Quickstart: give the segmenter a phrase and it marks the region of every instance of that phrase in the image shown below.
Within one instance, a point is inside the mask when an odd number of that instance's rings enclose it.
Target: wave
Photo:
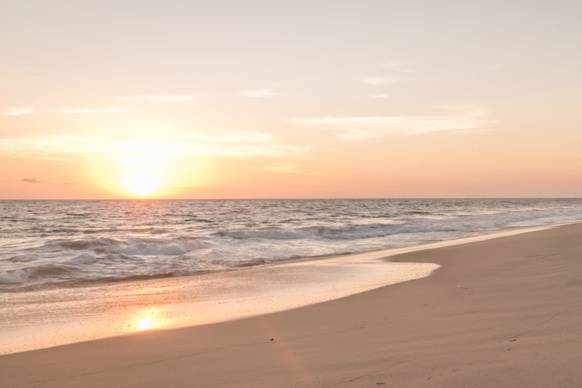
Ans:
[[[59,279],[65,276],[71,275],[76,269],[71,266],[59,264],[42,264],[14,270],[10,270],[0,274],[0,285],[9,285],[20,284],[28,282],[33,282],[39,279]]]
[[[82,286],[123,282],[128,281],[148,280],[182,276],[206,273],[209,271],[199,271],[191,274],[178,271],[172,272],[162,272],[150,274],[129,274],[125,276],[105,276],[93,278],[79,278],[71,276],[64,278],[54,277],[54,270],[50,270],[46,271],[42,269],[30,269],[34,276],[30,276],[26,271],[8,274],[0,274],[0,290],[4,292],[12,292],[27,291],[50,288],[56,288]],[[45,275],[53,275],[49,279],[45,276],[35,276],[39,273]]]
[[[154,227],[149,227],[145,228],[101,228],[87,229],[83,229],[78,232],[85,234],[89,234],[110,233],[140,233],[157,235],[158,234],[163,234],[169,232],[169,230],[164,228]]]
[[[187,275],[259,265],[285,260],[358,252],[414,245],[425,242],[463,237],[470,234],[512,227],[533,226],[582,219],[582,200],[338,200],[280,201],[164,201],[143,206],[129,202],[76,202],[75,207],[67,203],[0,203],[0,229],[7,237],[0,240],[0,289],[12,291],[63,285],[73,285]]]
[[[44,244],[44,248],[62,249],[69,250],[90,250],[99,253],[108,253],[132,255],[164,255],[173,256],[187,253],[193,250],[205,248],[209,246],[209,242],[194,238],[180,236],[175,238],[156,238],[152,237],[146,238],[132,237],[124,239],[106,237],[67,239],[56,239],[48,241]]]
[[[367,239],[381,237],[385,237],[398,234],[431,232],[435,231],[434,222],[429,221],[425,222],[420,221],[416,224],[406,223],[403,221],[391,221],[393,222],[358,224],[335,226],[313,226],[293,228],[281,227],[270,227],[253,229],[249,228],[243,228],[223,230],[214,233],[218,236],[241,240],[253,239],[266,240],[294,240],[311,239],[344,240],[352,240]],[[451,232],[459,230],[456,227],[443,225],[438,230],[441,232]]]

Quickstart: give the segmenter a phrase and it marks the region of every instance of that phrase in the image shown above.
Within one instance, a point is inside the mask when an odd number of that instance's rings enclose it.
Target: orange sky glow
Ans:
[[[582,195],[582,100],[580,3],[572,2],[558,6],[548,2],[461,2],[440,8],[436,2],[330,2],[322,1],[222,3],[130,0],[122,2],[92,1],[77,3],[58,1],[6,2],[0,12],[0,42],[3,49],[0,76],[0,199],[175,198],[438,197],[578,197]]]

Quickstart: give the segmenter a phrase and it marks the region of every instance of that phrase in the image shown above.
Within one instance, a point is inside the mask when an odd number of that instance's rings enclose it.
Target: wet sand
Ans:
[[[385,287],[340,299],[282,312],[228,322],[182,329],[150,332],[4,356],[0,357],[0,386],[77,387],[199,387],[214,386],[237,387],[366,387],[378,386],[403,387],[575,387],[582,379],[582,302],[582,225],[571,225],[553,229],[469,244],[408,253],[390,259],[405,262],[440,264],[441,268],[428,277]]]

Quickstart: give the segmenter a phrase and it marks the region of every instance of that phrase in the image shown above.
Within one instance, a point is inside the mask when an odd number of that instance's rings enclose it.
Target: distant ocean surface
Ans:
[[[343,254],[416,245],[423,243],[458,238],[513,227],[524,227],[564,223],[582,220],[582,200],[578,199],[396,200],[236,200],[152,201],[0,201],[0,291],[19,291],[48,287],[57,287],[143,278],[187,275],[211,271],[227,270],[291,259]]]

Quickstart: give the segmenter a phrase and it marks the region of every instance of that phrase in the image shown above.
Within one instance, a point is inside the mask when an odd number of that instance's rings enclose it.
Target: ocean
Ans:
[[[144,200],[88,201],[0,201],[0,291],[15,292],[117,282],[127,280],[173,277],[244,268],[295,259],[364,252],[403,247],[476,235],[498,230],[573,222],[582,219],[582,199],[322,199],[318,200]]]

